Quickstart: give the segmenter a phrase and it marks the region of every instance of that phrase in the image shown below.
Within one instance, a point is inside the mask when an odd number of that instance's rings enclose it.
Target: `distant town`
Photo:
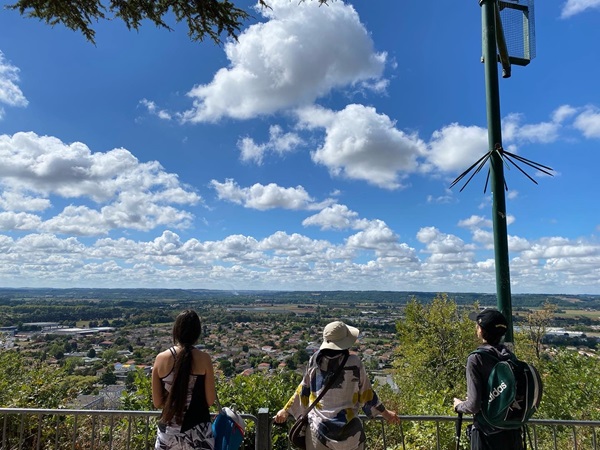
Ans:
[[[308,358],[319,347],[323,325],[331,320],[340,319],[361,328],[361,335],[356,350],[360,352],[370,372],[384,381],[394,357],[396,322],[402,319],[403,305],[412,299],[425,302],[436,296],[428,293],[357,292],[240,292],[165,290],[126,290],[78,289],[70,290],[0,289],[0,345],[3,350],[17,350],[31,360],[69,367],[71,373],[97,377],[96,390],[83,394],[70,406],[80,408],[113,408],[118,406],[120,396],[138,369],[149,375],[155,355],[172,344],[171,329],[174,316],[183,309],[195,309],[202,316],[203,332],[198,346],[211,354],[218,376],[249,375],[253,373],[287,370],[301,371]],[[551,327],[547,331],[547,339],[555,343],[595,350],[600,334],[600,296],[564,296],[556,297],[537,295],[514,299],[515,327],[523,312],[551,301],[558,308]],[[495,306],[493,296],[481,294],[447,294],[458,303],[470,307],[475,304]]]

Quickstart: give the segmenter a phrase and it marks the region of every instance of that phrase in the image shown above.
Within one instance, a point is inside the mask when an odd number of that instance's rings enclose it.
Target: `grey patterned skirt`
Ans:
[[[199,424],[184,433],[178,432],[176,428],[172,427],[159,427],[155,446],[155,450],[196,450],[200,449],[207,450],[213,450],[215,444],[214,437],[212,433],[212,424],[209,422]]]

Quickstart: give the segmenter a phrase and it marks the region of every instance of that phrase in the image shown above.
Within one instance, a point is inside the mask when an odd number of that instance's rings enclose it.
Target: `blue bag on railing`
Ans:
[[[215,440],[215,450],[238,450],[240,447],[243,441],[245,433],[245,423],[242,417],[234,410],[227,407],[220,408],[220,412],[216,416],[212,424],[212,429]]]

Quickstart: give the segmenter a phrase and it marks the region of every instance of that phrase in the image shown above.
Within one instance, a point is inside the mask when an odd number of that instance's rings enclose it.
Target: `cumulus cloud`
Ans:
[[[470,218],[459,221],[458,226],[472,229],[484,227],[483,228],[493,228],[493,223],[491,219],[487,219],[481,216],[472,215]],[[506,219],[506,223],[509,225],[513,223],[517,219],[512,215],[507,215]]]
[[[23,192],[6,189],[0,193],[0,209],[8,211],[41,211],[45,210],[51,206],[50,200],[46,198],[42,198],[28,195]]]
[[[67,144],[54,137],[21,132],[13,135],[0,135],[0,159],[5,162],[0,166],[0,184],[4,190],[0,198],[0,206],[9,213],[21,211],[49,211],[54,202],[77,199],[89,205],[68,205],[54,216],[27,220],[27,224],[37,224],[37,231],[81,235],[92,235],[105,234],[114,229],[124,229],[149,230],[160,225],[186,227],[193,217],[190,213],[172,205],[194,205],[202,200],[195,192],[180,183],[176,175],[167,173],[156,161],[141,163],[126,149],[115,149],[104,153],[91,151],[85,144],[78,142]]]
[[[473,246],[465,243],[462,239],[454,235],[444,233],[435,227],[422,227],[417,234],[417,239],[421,242],[426,245],[425,253],[430,253],[432,258],[444,259],[449,255],[465,255],[472,257]]]
[[[289,234],[285,232],[279,231],[266,238],[259,243],[259,248],[264,251],[273,252],[275,255],[289,257],[299,257],[303,263],[315,260],[322,256],[324,251],[332,246],[328,241],[312,239],[297,233]],[[295,263],[289,258],[287,263],[291,265]],[[275,261],[282,261],[280,258]]]
[[[481,216],[474,215],[458,222],[458,226],[469,229],[471,233],[473,243],[475,243],[481,248],[492,251],[494,250],[494,236],[491,230],[493,228],[493,224],[492,220]],[[530,248],[530,244],[526,239],[516,236],[507,235],[509,252],[520,252]],[[516,220],[514,216],[508,215],[506,219],[508,225],[512,224]]]
[[[272,125],[269,130],[269,138],[268,142],[262,144],[258,144],[250,137],[245,137],[238,142],[238,148],[241,150],[240,159],[245,162],[253,162],[261,166],[265,154],[270,153],[274,153],[280,155],[290,152],[303,143],[302,139],[295,133],[284,133],[283,129],[277,125]]]
[[[564,122],[576,114],[577,109],[569,105],[562,105],[551,113],[551,121],[531,124],[520,124],[523,120],[524,116],[518,113],[512,113],[504,118],[502,131],[504,139],[508,142],[543,143],[548,143],[555,142],[560,136],[560,132]]]
[[[353,250],[362,251],[372,251],[378,260],[372,262],[378,266],[385,265],[384,266],[396,264],[405,265],[411,267],[418,262],[415,249],[399,241],[399,236],[382,220],[377,219],[370,221],[362,221],[361,226],[362,230],[355,234],[348,237],[346,241],[346,247]]]
[[[369,264],[371,268],[376,265],[382,268],[393,264],[415,266],[418,262],[415,249],[404,243],[400,242],[399,237],[384,221],[378,219],[372,220],[358,218],[358,214],[344,205],[335,204],[324,209],[303,221],[304,226],[317,225],[323,230],[343,230],[352,229],[360,231],[348,237],[344,249],[337,249],[337,254],[347,255],[359,252],[372,252],[377,258]],[[328,252],[330,258],[334,252]]]
[[[41,218],[33,214],[21,212],[0,212],[0,230],[5,231],[19,230],[20,231],[27,230],[27,231],[39,229],[41,224]]]
[[[600,9],[600,0],[567,0],[562,9],[561,13],[561,17],[565,19],[588,10],[591,9]]]
[[[575,118],[574,123],[574,127],[580,131],[587,138],[600,138],[600,109],[592,106],[588,107]]]
[[[558,123],[563,123],[566,119],[571,117],[577,113],[577,109],[569,105],[562,105],[556,109],[552,114],[552,121]]]
[[[350,236],[347,241],[349,246],[358,248],[369,249],[380,249],[385,248],[388,244],[398,243],[398,236],[388,227],[386,223],[380,220],[375,220],[370,222],[368,227],[354,235]]]
[[[229,67],[220,69],[210,83],[197,85],[186,94],[193,99],[193,108],[183,113],[182,120],[192,122],[210,122],[226,117],[246,119],[311,103],[336,88],[365,83],[372,84],[380,79],[386,62],[386,54],[375,52],[372,40],[353,7],[342,2],[333,2],[321,9],[316,2],[291,2],[287,0],[274,0],[269,2],[269,7],[258,10],[267,18],[266,22],[252,25],[242,32],[237,41],[225,44],[225,52],[230,63]],[[378,88],[382,85],[375,83]]]
[[[286,188],[273,183],[267,185],[263,185],[258,183],[246,188],[240,187],[233,179],[228,179],[223,183],[211,179],[210,186],[216,190],[219,199],[228,201],[242,205],[247,208],[262,210],[267,210],[277,208],[296,210],[311,210],[320,209],[330,203],[328,200],[320,203],[316,202],[306,191],[302,186]]]
[[[566,257],[571,258],[578,257],[576,258],[598,256],[600,248],[598,244],[582,241],[584,240],[572,240],[561,237],[550,237],[541,239],[532,245],[529,251],[523,253],[523,257],[534,260]]]
[[[425,152],[425,143],[415,135],[409,135],[396,128],[395,124],[386,114],[379,114],[374,108],[356,104],[351,104],[338,112],[316,107],[305,108],[298,111],[300,126],[310,129],[317,128],[324,128],[326,133],[324,144],[311,154],[314,162],[326,166],[332,175],[359,180],[387,189],[395,189],[402,187],[401,179],[416,171],[419,165],[418,160]]]
[[[487,153],[489,147],[487,129],[473,125],[469,126],[453,123],[433,132],[428,144],[427,159],[423,169],[448,173],[454,173],[469,167]],[[535,123],[524,123],[524,115],[517,113],[512,113],[503,118],[502,125],[502,135],[505,148],[509,145],[512,152],[516,152],[518,144],[537,143],[549,144],[558,140],[565,121],[576,115],[577,109],[569,105],[562,105],[552,112],[550,121]],[[593,135],[595,116],[591,109],[587,115],[580,115],[581,131],[586,130],[589,135]]]
[[[336,229],[341,230],[354,228],[358,218],[358,213],[349,209],[346,205],[334,204],[322,210],[316,214],[305,219],[301,224],[305,226],[318,226],[323,230]]]
[[[238,234],[226,236],[219,240],[182,239],[177,233],[166,231],[147,241],[127,238],[104,238],[85,244],[74,237],[62,239],[51,233],[33,233],[18,239],[0,234],[0,279],[9,285],[19,285],[28,280],[33,280],[40,285],[109,286],[117,279],[122,287],[197,287],[200,279],[203,287],[221,289],[239,286],[249,289],[326,289],[373,289],[374,281],[378,289],[422,290],[423,286],[442,292],[471,290],[477,292],[491,292],[495,282],[493,248],[478,256],[473,244],[433,227],[423,227],[416,236],[429,255],[424,261],[419,258],[415,249],[400,240],[397,234],[381,220],[361,221],[361,230],[351,235],[341,243],[311,238],[302,234],[277,231],[261,240]],[[511,283],[516,290],[528,292],[567,292],[571,284],[578,293],[584,285],[596,290],[599,284],[600,246],[597,242],[559,238],[542,238],[531,242],[520,237],[508,236],[511,255]],[[482,244],[493,239],[490,232],[479,230],[473,241]],[[468,219],[468,223],[475,224],[485,221],[476,216]],[[346,213],[351,221],[356,217],[346,209],[339,208],[340,213]],[[22,214],[17,220],[24,224],[32,217]],[[4,224],[9,217],[0,213],[0,224]]]
[[[429,143],[429,148],[427,152],[427,160],[429,165],[442,172],[455,172],[465,169],[472,164],[487,152],[488,146],[487,130],[477,126],[465,126],[454,123],[434,132]]]
[[[487,228],[491,228],[493,224],[491,220],[480,216],[474,215],[466,219],[459,221],[458,226],[462,227],[471,228],[479,228],[483,227]]]
[[[19,69],[6,60],[2,51],[0,51],[0,121],[4,116],[4,110],[2,104],[15,107],[25,107],[28,105],[28,101],[21,90],[18,85],[19,81]]]

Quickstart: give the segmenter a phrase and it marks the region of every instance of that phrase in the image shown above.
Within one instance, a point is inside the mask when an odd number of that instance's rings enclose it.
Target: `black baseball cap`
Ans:
[[[504,335],[508,328],[508,322],[502,313],[496,309],[488,308],[481,311],[474,311],[469,314],[469,318],[477,323],[485,331],[494,335]]]

